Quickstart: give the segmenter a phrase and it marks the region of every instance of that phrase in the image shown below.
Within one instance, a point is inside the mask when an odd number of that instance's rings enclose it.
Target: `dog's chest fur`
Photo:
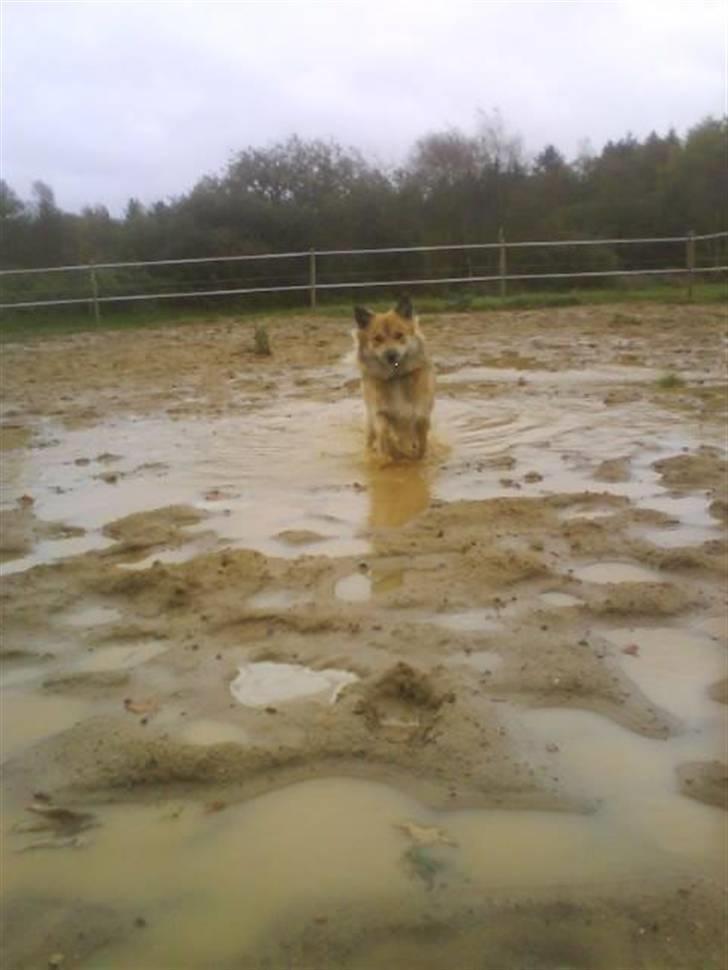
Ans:
[[[386,381],[370,377],[365,372],[363,376],[363,389],[367,405],[376,414],[381,414],[400,422],[409,422],[428,416],[432,406],[431,387],[433,379],[431,367],[427,364],[415,371]]]

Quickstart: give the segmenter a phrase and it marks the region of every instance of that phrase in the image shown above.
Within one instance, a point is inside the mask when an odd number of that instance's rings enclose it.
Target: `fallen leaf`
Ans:
[[[99,824],[94,815],[90,813],[79,812],[56,806],[45,804],[34,803],[26,806],[26,811],[40,817],[36,823],[27,823],[25,831],[50,830],[54,829],[67,835],[74,834]]]
[[[18,504],[21,506],[32,506],[35,501],[33,497],[27,494],[23,494],[18,500]]]
[[[625,654],[633,656],[639,656],[639,648],[637,644],[630,644],[621,651]]]
[[[227,806],[226,802],[221,800],[217,800],[205,804],[204,809],[205,814],[210,814],[217,813],[224,810]]]
[[[156,713],[159,709],[159,702],[154,699],[150,699],[139,701],[135,701],[129,697],[124,700],[124,706],[127,711],[134,714],[146,716]]]
[[[407,821],[408,822],[399,823],[395,826],[406,834],[417,845],[425,846],[439,844],[455,847],[458,843],[451,839],[443,829],[435,826],[423,826],[413,822]]]
[[[15,851],[19,853],[30,851],[48,849],[81,848],[89,846],[89,840],[79,836],[71,836],[69,837],[54,837],[35,840],[17,848]]]

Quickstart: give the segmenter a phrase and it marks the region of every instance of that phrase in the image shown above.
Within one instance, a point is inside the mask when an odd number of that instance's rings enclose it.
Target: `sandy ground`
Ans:
[[[202,922],[174,967],[719,968],[725,965],[726,313],[722,308],[654,305],[440,316],[422,320],[440,380],[430,458],[421,466],[375,467],[364,457],[358,383],[348,357],[350,323],[320,319],[269,322],[273,356],[253,354],[252,325],[231,319],[150,331],[82,335],[6,345],[2,360],[2,578],[5,966],[169,967],[179,876],[149,894],[113,892],[110,868],[129,831],[148,837],[146,811],[165,817],[182,805],[198,827],[181,834],[168,850],[182,859],[227,816],[215,858],[220,867],[233,837],[231,820],[285,791],[281,827],[296,832],[332,881],[328,897],[284,892],[297,878],[284,868],[268,911],[240,931]],[[403,840],[390,875],[401,892],[366,874],[391,833],[376,821],[393,811]],[[341,805],[330,828],[306,833],[304,806]],[[305,694],[305,676],[345,670],[353,682]],[[353,872],[351,832],[369,832],[372,845]],[[242,704],[235,690],[240,671],[258,675]],[[337,854],[325,844],[350,819]],[[79,859],[97,873],[98,883],[85,884]],[[273,860],[282,828],[269,830]],[[219,881],[211,860],[207,895]]]

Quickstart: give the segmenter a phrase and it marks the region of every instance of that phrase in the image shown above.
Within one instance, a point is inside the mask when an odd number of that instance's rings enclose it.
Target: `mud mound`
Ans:
[[[43,687],[47,692],[60,693],[92,693],[95,698],[103,696],[105,692],[126,685],[130,679],[129,673],[125,671],[87,671],[68,674],[50,678],[43,681]]]
[[[38,541],[49,539],[57,540],[77,537],[86,534],[84,529],[58,522],[49,522],[39,519],[33,511],[32,502],[21,503],[17,508],[0,510],[0,562],[16,559],[29,554]]]
[[[484,541],[490,542],[496,534],[509,530],[521,534],[541,529],[556,519],[548,503],[541,499],[516,499],[496,498],[477,501],[467,500],[448,503],[434,502],[431,507],[413,522],[398,530],[381,530],[376,533],[377,548],[385,555],[410,554],[414,549],[418,552],[462,552]]]
[[[150,615],[169,609],[199,612],[207,608],[212,611],[235,608],[243,597],[256,593],[268,574],[266,557],[259,553],[247,550],[227,550],[222,552],[199,556],[184,563],[167,565],[156,561],[149,569],[129,571],[116,569],[102,573],[95,583],[96,592],[115,597],[123,597],[132,601],[140,612]]]
[[[626,582],[605,585],[603,590],[588,595],[588,607],[593,613],[603,615],[632,615],[665,616],[676,615],[699,603],[700,596],[682,586],[677,586],[671,583]]]
[[[712,685],[709,689],[708,693],[711,699],[722,704],[728,704],[728,677],[727,677]]]
[[[678,769],[678,780],[682,793],[703,803],[728,810],[728,765],[717,760],[707,762],[692,762],[681,765]]]
[[[611,459],[603,461],[595,470],[593,476],[595,480],[610,483],[624,482],[630,480],[630,463],[628,458],[621,458],[619,459]]]
[[[180,532],[184,527],[196,524],[206,517],[206,513],[188,506],[170,506],[165,508],[146,511],[132,514],[106,524],[103,529],[104,534],[116,540],[117,544],[113,549],[113,553],[142,551],[158,546],[168,546],[177,544],[186,537]]]
[[[680,571],[703,570],[725,576],[728,569],[728,545],[724,539],[718,539],[709,541],[698,547],[690,546],[681,546],[669,549],[661,549],[655,548],[646,550],[640,557],[643,561],[667,571]]]
[[[443,687],[435,687],[432,676],[417,670],[403,662],[399,662],[366,687],[363,696],[357,706],[357,713],[363,714],[370,729],[404,735],[410,738],[424,740],[437,712],[444,702],[454,702],[454,694]]]
[[[724,494],[728,483],[728,463],[717,448],[702,446],[692,453],[676,455],[653,463],[653,468],[660,473],[664,486],[676,490],[714,489]]]
[[[611,650],[608,642],[593,634],[578,640],[564,635],[546,625],[498,637],[498,649],[503,661],[503,666],[486,678],[481,679],[480,688],[485,694],[496,697],[518,697],[522,703],[536,707],[566,707],[594,711],[645,737],[664,738],[676,733],[680,726],[676,718],[657,708],[618,667],[606,660]]]

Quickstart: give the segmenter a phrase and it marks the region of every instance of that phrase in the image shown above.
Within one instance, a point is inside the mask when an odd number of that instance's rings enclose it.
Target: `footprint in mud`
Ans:
[[[440,707],[446,702],[454,701],[452,692],[437,690],[428,675],[416,670],[404,662],[399,662],[368,687],[357,706],[357,713],[362,714],[371,730],[393,739],[425,739]]]

